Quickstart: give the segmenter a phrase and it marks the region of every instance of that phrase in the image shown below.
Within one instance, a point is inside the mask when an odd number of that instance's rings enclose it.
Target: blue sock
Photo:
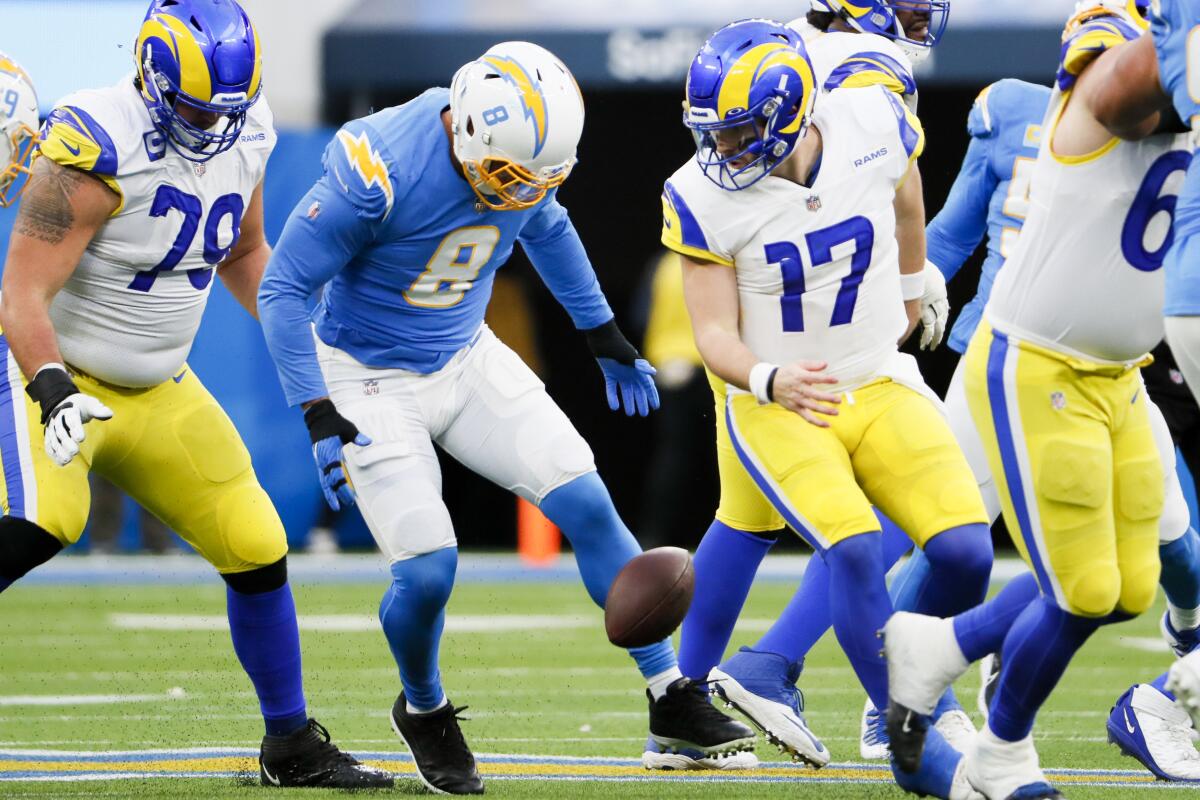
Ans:
[[[234,651],[256,690],[268,734],[276,736],[286,735],[304,726],[307,721],[306,705],[303,690],[300,644],[294,603],[289,584],[268,592],[253,594],[240,593],[227,586],[227,611]]]
[[[1106,620],[1073,615],[1059,608],[1052,599],[1040,597],[1029,604],[1012,625],[1002,649],[1002,667],[987,723],[993,733],[1002,740],[1013,742],[1021,740],[1031,732],[1036,714],[1060,679],[1073,656],[1086,641]]]
[[[855,535],[834,545],[825,552],[825,559],[830,571],[830,604],[834,631],[841,646],[875,707],[881,709],[887,706],[887,672],[878,634],[893,611],[887,592],[880,532]]]
[[[1195,529],[1189,527],[1188,531],[1180,538],[1170,543],[1161,545],[1159,551],[1162,568],[1160,583],[1170,603],[1180,609],[1191,609],[1200,607],[1200,538]]]
[[[439,648],[445,617],[445,607],[452,591],[457,565],[457,548],[450,547],[391,564],[393,581],[381,600],[379,618],[393,656],[398,666],[406,701],[419,711],[431,711],[440,706],[445,697],[438,668]]]
[[[919,548],[912,548],[912,554],[896,573],[889,588],[889,593],[895,609],[899,611],[914,611],[918,598],[924,590],[930,574],[930,563],[923,551]]]
[[[758,650],[780,654],[792,662],[801,661],[831,626],[829,568],[821,557],[815,556],[809,560],[799,587],[777,620],[753,647]],[[906,552],[912,548],[912,542],[900,528],[876,510],[876,515],[881,523],[883,532],[881,541],[884,569],[888,569]]]
[[[925,545],[924,552],[930,567],[929,579],[915,598],[913,609],[918,613],[945,618],[978,606],[986,597],[993,559],[993,553],[990,530],[986,524],[978,523],[947,529],[932,537]]]
[[[1033,573],[1024,573],[1005,585],[997,595],[989,601],[956,616],[953,621],[956,638],[967,661],[974,662],[989,654],[999,652],[1013,624],[1028,605],[1038,597],[1039,590]]]
[[[760,564],[776,540],[773,536],[740,531],[714,520],[696,549],[693,561],[696,588],[691,605],[681,627],[679,662],[683,675],[697,680],[704,680],[711,669],[721,661]]]
[[[620,518],[604,484],[597,472],[589,472],[550,492],[541,502],[540,509],[561,530],[572,546],[585,587],[595,603],[603,609],[611,583],[627,562],[642,552],[640,545]],[[655,644],[629,650],[643,676],[651,677],[676,666],[676,656],[669,638]]]
[[[1149,684],[1157,689],[1166,696],[1172,700],[1175,700],[1173,693],[1167,690],[1165,685],[1169,676],[1169,672],[1165,672]]]

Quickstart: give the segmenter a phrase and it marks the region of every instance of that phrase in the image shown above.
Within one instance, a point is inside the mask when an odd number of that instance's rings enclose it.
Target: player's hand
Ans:
[[[44,447],[49,457],[59,466],[66,466],[79,452],[79,446],[85,439],[84,425],[93,420],[107,420],[113,417],[113,412],[101,402],[92,396],[81,393],[64,367],[56,363],[41,367],[25,390],[41,407],[41,421],[44,427]]]
[[[614,412],[623,406],[627,416],[633,416],[635,412],[641,416],[648,416],[651,410],[657,410],[661,403],[654,380],[655,368],[644,358],[636,358],[632,364],[627,365],[608,358],[598,358],[597,360],[604,375],[608,405]]]
[[[925,280],[925,289],[920,299],[920,322],[922,329],[919,345],[921,349],[934,350],[941,344],[944,338],[950,310],[945,279],[941,271],[932,263],[927,261],[923,273]]]
[[[839,412],[836,406],[842,401],[840,396],[821,390],[819,386],[838,382],[836,378],[825,373],[827,363],[816,361],[798,361],[778,368],[772,387],[772,399],[781,406],[798,414],[809,422],[819,427],[830,427],[829,422],[822,416],[836,416]]]
[[[360,432],[354,424],[339,413],[331,400],[324,397],[305,410],[304,418],[310,433],[314,458],[317,466],[322,490],[328,505],[335,511],[355,504],[354,491],[346,476],[343,460],[343,446],[350,444],[364,448],[372,443],[371,439]]]

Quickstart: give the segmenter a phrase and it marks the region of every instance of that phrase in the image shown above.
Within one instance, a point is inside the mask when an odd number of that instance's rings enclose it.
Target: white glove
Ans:
[[[945,335],[950,310],[945,279],[941,271],[931,262],[927,260],[923,272],[925,280],[924,292],[920,299],[920,321],[922,329],[919,345],[921,349],[934,350],[941,344]]]
[[[112,418],[113,413],[108,407],[92,396],[77,392],[69,396],[53,410],[45,426],[45,450],[52,460],[60,466],[66,466],[79,452],[79,444],[85,439],[84,424],[92,420],[107,420]]]

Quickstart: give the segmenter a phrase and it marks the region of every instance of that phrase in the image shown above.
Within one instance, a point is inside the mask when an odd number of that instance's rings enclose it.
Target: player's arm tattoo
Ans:
[[[62,166],[45,157],[39,157],[34,163],[29,182],[21,201],[15,227],[17,233],[52,244],[61,243],[75,222],[75,214],[71,199],[80,187],[89,177],[85,172]]]

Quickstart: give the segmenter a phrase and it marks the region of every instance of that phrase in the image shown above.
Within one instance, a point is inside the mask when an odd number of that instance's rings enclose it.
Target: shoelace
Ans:
[[[472,762],[472,757],[458,722],[471,719],[465,716],[459,716],[470,707],[469,706],[455,707],[451,705],[450,712],[447,716],[441,731],[441,737],[449,745],[452,752],[459,756],[458,762],[463,766],[469,766]]]
[[[1178,754],[1183,761],[1200,761],[1200,752],[1197,752],[1190,735],[1191,728],[1190,724],[1174,724],[1164,721],[1163,727],[1165,731],[1168,744],[1174,754]]]
[[[354,765],[361,764],[353,756],[341,750],[331,742],[331,736],[326,728],[314,719],[309,719],[309,729],[316,731],[322,740],[317,744],[317,748],[322,755],[334,761]]]
[[[875,709],[867,714],[867,730],[863,740],[867,744],[872,746],[882,744],[886,744],[889,740],[887,736],[884,719],[884,715],[879,710]]]

